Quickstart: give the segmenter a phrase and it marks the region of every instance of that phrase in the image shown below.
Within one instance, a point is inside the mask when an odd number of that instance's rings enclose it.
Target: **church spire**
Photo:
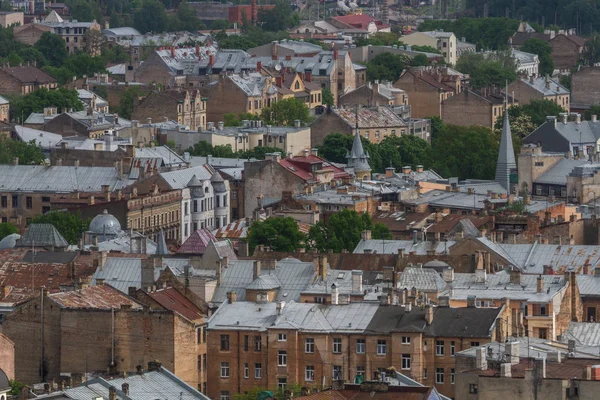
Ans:
[[[368,162],[369,156],[364,150],[361,139],[358,121],[358,106],[355,115],[355,130],[354,139],[351,151],[347,155],[347,166],[353,168],[355,176],[360,179],[364,177],[369,177],[371,170],[370,166]]]
[[[512,169],[516,169],[516,164],[509,119],[508,112],[508,107],[507,100],[505,100],[505,106],[503,124],[500,143],[499,153],[497,161],[495,181],[499,183],[503,188],[510,192],[510,174]]]

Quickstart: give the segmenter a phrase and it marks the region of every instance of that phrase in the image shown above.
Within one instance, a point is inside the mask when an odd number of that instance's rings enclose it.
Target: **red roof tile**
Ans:
[[[367,30],[368,26],[370,22],[375,22],[378,29],[389,27],[381,21],[377,20],[370,16],[365,14],[355,14],[353,15],[337,16],[332,18],[335,20],[358,29]]]
[[[197,307],[194,304],[175,288],[168,288],[164,289],[160,289],[156,291],[148,293],[150,297],[166,309],[177,313],[191,321],[195,321],[202,320],[203,322],[204,316],[201,310]]]
[[[199,229],[191,234],[189,238],[183,243],[177,251],[178,254],[203,254],[206,249],[208,245],[211,241],[217,241],[216,237],[209,231],[205,229]]]
[[[320,157],[312,155],[305,156],[296,156],[292,158],[281,159],[279,164],[288,171],[306,181],[318,181],[317,177],[312,172],[311,165],[315,164],[322,163],[322,170],[331,171],[334,173],[334,178],[339,179],[349,177],[348,173],[344,171],[344,170],[333,165],[324,159]]]

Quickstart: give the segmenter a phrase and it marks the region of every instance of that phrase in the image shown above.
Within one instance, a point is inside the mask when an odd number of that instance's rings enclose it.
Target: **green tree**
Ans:
[[[593,114],[594,115],[599,116],[600,114],[600,105],[595,104],[597,105],[592,105],[589,109],[584,112],[584,118],[587,120],[591,120]]]
[[[282,150],[274,147],[256,146],[253,150],[240,152],[234,156],[245,159],[254,158],[258,160],[264,160],[267,153],[272,153],[277,152],[282,153]],[[285,157],[285,153],[281,155]]]
[[[88,230],[91,219],[82,219],[79,211],[74,212],[58,211],[50,211],[48,213],[34,217],[31,223],[43,223],[52,224],[66,240],[70,244],[77,244],[82,234]]]
[[[547,120],[547,116],[557,116],[561,113],[566,112],[564,109],[554,102],[550,100],[545,99],[543,100],[531,100],[529,104],[514,107],[514,106],[510,108],[509,115],[514,112],[516,114],[520,112],[529,115],[534,125],[538,126],[542,124]]]
[[[127,119],[130,119],[134,109],[135,104],[140,95],[140,89],[136,86],[132,86],[125,90],[122,95],[117,110],[119,115]]]
[[[411,66],[426,66],[430,64],[429,60],[426,55],[422,54],[418,54],[412,58],[411,62]]]
[[[552,47],[547,43],[540,39],[535,38],[531,38],[526,40],[520,50],[533,54],[537,54],[540,62],[539,67],[539,71],[541,75],[546,75],[544,74],[552,75],[554,70],[554,63],[552,57]]]
[[[43,54],[35,47],[28,46],[21,48],[18,52],[18,54],[23,60],[25,62],[35,63],[37,67],[41,68],[46,64],[46,60]]]
[[[412,51],[417,51],[429,53],[438,54],[442,54],[441,51],[434,47],[426,45],[421,46],[419,45],[412,45],[411,48]]]
[[[223,145],[211,146],[207,141],[201,141],[192,146],[188,150],[192,156],[204,156],[211,155],[215,157],[230,158],[234,158],[238,156],[233,151],[230,145]]]
[[[41,88],[21,97],[15,97],[11,103],[11,111],[12,119],[25,119],[33,112],[43,112],[44,108],[49,107],[57,107],[60,111],[72,108],[75,110],[83,110],[83,105],[79,98],[76,90],[61,88],[54,90],[49,90],[45,88]]]
[[[478,53],[462,55],[456,65],[456,69],[463,73],[470,75],[470,86],[476,89],[493,86],[500,87],[504,87],[508,81],[509,84],[517,79],[516,66],[512,57],[507,56],[506,52],[501,52],[486,56]]]
[[[295,120],[299,120],[303,123],[310,123],[312,120],[308,106],[303,102],[295,98],[289,98],[277,102],[268,107],[262,109],[261,118],[267,124],[282,126],[294,126]]]
[[[335,252],[338,253],[345,249],[351,251],[353,250],[361,239],[361,233],[371,225],[370,217],[366,214],[360,214],[353,210],[345,209],[331,216],[327,225],[319,222],[310,228],[307,239],[307,247],[315,249],[321,252],[325,252],[331,249]]]
[[[322,145],[318,147],[319,155],[332,162],[339,163],[347,163],[346,154],[352,148],[353,136],[339,133],[330,133],[325,138]]]
[[[141,8],[134,13],[134,27],[142,33],[153,32],[164,32],[167,27],[168,20],[163,3],[157,0],[143,0]]]
[[[68,52],[65,43],[61,37],[49,32],[44,32],[40,38],[35,44],[35,47],[40,51],[51,66],[57,67],[61,67],[68,56]]]
[[[600,61],[600,34],[596,33],[592,36],[585,42],[580,58],[581,63],[587,66],[593,66]]]
[[[0,240],[1,240],[5,237],[12,234],[18,233],[18,229],[11,223],[9,222],[5,222],[7,223],[0,223]]]
[[[44,154],[34,141],[27,143],[7,138],[0,138],[0,164],[12,164],[13,160],[15,157],[19,159],[19,164],[26,165],[40,165],[45,159]]]
[[[219,48],[224,49],[236,49],[247,50],[256,47],[257,43],[254,42],[247,38],[243,36],[237,35],[231,35],[222,40],[218,40]]]
[[[18,381],[14,380],[9,380],[9,384],[11,388],[10,392],[8,394],[12,396],[17,396],[21,394],[21,392],[25,385],[22,383]]]
[[[334,99],[333,93],[327,88],[323,88],[322,91],[322,104],[325,105],[329,106],[333,106],[335,102]]]
[[[427,142],[416,136],[410,135],[404,135],[402,136],[389,136],[380,142],[378,152],[381,159],[382,166],[385,168],[391,165],[398,169],[405,165],[415,166],[420,165],[428,166],[430,163],[430,156],[431,148]],[[388,149],[385,156],[383,152],[386,148]]]
[[[389,46],[397,44],[400,36],[393,32],[378,32],[368,38],[358,39],[356,43],[357,47],[370,45],[377,46]]]
[[[375,239],[388,240],[392,240],[393,236],[391,230],[385,225],[381,223],[377,223],[373,225],[372,230],[372,238]]]
[[[436,155],[431,168],[444,176],[458,177],[462,179],[494,179],[496,162],[498,154],[499,142],[498,136],[488,128],[473,126],[466,127],[462,126],[446,125],[432,144],[432,153]]]
[[[197,18],[195,9],[186,1],[180,2],[177,12],[177,16],[181,23],[182,29],[189,31],[195,31],[199,30],[202,24],[200,20]]]
[[[281,0],[276,0],[274,9],[267,9],[261,8],[258,12],[258,19],[261,23],[263,30],[274,32],[287,30],[293,26],[298,25],[299,21],[299,17],[298,14],[293,12],[289,1]]]
[[[282,218],[278,217],[271,217],[262,222],[256,220],[251,226],[248,235],[248,244],[251,255],[257,245],[263,245],[268,246],[274,251],[291,252],[295,251],[302,246],[305,240],[305,235],[299,231],[297,222],[293,218],[289,217]]]
[[[367,80],[372,81],[376,80],[383,81],[389,81],[394,82],[398,79],[405,68],[410,65],[410,58],[404,55],[386,52],[375,56],[371,61],[367,63]]]
[[[228,20],[224,19],[219,19],[212,21],[210,24],[210,29],[215,31],[226,30],[230,28],[231,24]]]

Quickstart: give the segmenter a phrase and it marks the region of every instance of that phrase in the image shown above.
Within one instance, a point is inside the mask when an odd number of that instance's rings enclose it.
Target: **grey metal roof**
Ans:
[[[293,300],[298,301],[300,297],[300,293],[308,287],[314,279],[315,273],[313,264],[308,262],[302,262],[296,259],[291,258],[287,258],[277,262],[276,269],[271,269],[261,268],[261,276],[269,275],[273,275],[276,280],[280,282],[280,286],[276,298],[278,300],[289,301]],[[234,260],[229,262],[228,267],[222,270],[221,283],[216,289],[212,299],[213,303],[220,303],[226,301],[228,291],[236,291],[237,299],[241,301],[245,300],[246,290],[253,282],[253,260]],[[258,282],[249,288],[267,283],[273,286],[275,279],[266,277],[265,281]]]
[[[224,168],[244,168],[244,163],[251,161],[258,161],[253,158],[249,160],[247,159],[214,157],[210,156],[205,157],[203,156],[191,156],[190,159],[191,166],[195,167],[203,165],[208,164],[215,168],[221,170]]]
[[[104,279],[104,283],[109,285],[123,293],[128,294],[128,288],[131,287],[141,288],[141,268],[142,262],[141,258],[128,258],[108,257],[101,270],[99,266],[91,278],[91,286],[96,285],[97,279]],[[157,280],[162,270],[167,266],[164,262],[162,267],[154,269],[154,279]]]
[[[86,167],[64,166],[6,165],[0,165],[0,190],[6,192],[47,192],[52,193],[89,192],[102,192],[102,185],[109,185],[112,191],[120,185],[118,170],[112,167]]]
[[[574,339],[578,345],[593,346],[600,346],[600,324],[596,322],[573,322],[572,320],[563,335],[564,340]]]
[[[331,293],[331,288],[332,284],[335,284],[338,291],[339,295],[347,295],[351,294],[360,295],[366,295],[365,300],[371,297],[375,300],[382,293],[384,285],[380,284],[384,277],[380,272],[374,276],[379,276],[379,279],[374,279],[373,282],[368,282],[367,276],[361,272],[362,287],[363,291],[359,292],[355,292],[353,289],[352,276],[352,271],[346,270],[327,269],[327,274],[324,280],[319,277],[309,287],[302,291],[302,294],[315,294],[322,295]]]
[[[592,275],[577,275],[576,277],[579,290],[581,297],[592,296],[600,296],[600,276]]]
[[[18,247],[60,247],[58,248],[68,247],[68,243],[64,238],[52,224],[30,224],[27,229],[18,242]]]
[[[540,77],[533,78],[533,83],[531,79],[523,78],[521,79],[522,83],[523,83],[534,89],[540,93],[545,96],[567,95],[571,93],[555,79],[548,77],[538,76]],[[513,50],[513,54],[516,52]]]
[[[565,158],[560,160],[553,166],[535,180],[534,183],[561,185],[566,186],[567,182],[567,177],[572,171],[576,167],[590,162],[586,160],[572,159]]]
[[[98,243],[98,251],[109,251],[127,253],[132,253],[131,244],[131,233],[128,231],[124,231],[122,234],[115,238],[109,240],[105,240]],[[148,238],[145,238],[146,242],[146,254],[155,254],[157,246],[155,242]],[[134,231],[132,236],[143,236],[139,233]]]
[[[463,192],[449,192],[442,190],[432,190],[413,200],[405,200],[404,204],[412,204],[416,205],[421,204],[428,204],[433,207],[456,208],[470,210],[481,210],[485,208],[485,204],[484,201],[488,199],[488,195],[476,194],[470,194]]]
[[[166,167],[175,166],[183,166],[187,165],[185,160],[175,152],[167,146],[156,146],[158,147],[153,147],[135,148],[135,154],[134,161],[142,159],[162,159],[162,166]]]
[[[251,282],[245,289],[250,290],[268,290],[279,289],[281,286],[281,284],[275,275],[261,275],[256,279]]]
[[[4,97],[0,96],[0,105],[2,105],[9,104],[9,100]]]
[[[21,238],[21,235],[17,234],[9,234],[0,240],[0,250],[8,249],[13,248],[17,245],[17,240]]]
[[[107,380],[100,378],[95,378],[87,381],[82,385],[67,389],[63,391],[52,394],[39,396],[40,399],[50,398],[55,399],[57,395],[64,395],[64,398],[79,400],[101,399],[105,400],[109,400],[109,388],[113,387],[117,389],[117,399],[122,400],[172,399],[193,400],[191,399],[208,400],[210,399],[163,367],[157,371],[152,371],[141,374],[131,374],[124,378],[118,378]],[[129,394],[125,395],[121,390],[123,383],[129,384]]]
[[[120,27],[118,28],[113,28],[103,29],[102,32],[103,35],[126,36],[138,36],[142,34],[136,29],[132,27]]]
[[[178,170],[159,173],[163,178],[172,189],[182,189],[186,188],[194,176],[201,181],[210,181],[212,176],[212,172],[208,166],[204,165],[194,167]]]
[[[399,249],[404,249],[406,254],[413,253],[417,255],[427,255],[427,250],[434,250],[436,254],[448,254],[452,245],[456,243],[455,241],[440,242],[422,241],[417,241],[415,244],[413,240],[389,240],[372,239],[368,240],[361,240],[352,253],[358,254],[365,253],[365,250],[380,254],[397,254]]]
[[[459,182],[457,186],[461,192],[466,192],[470,189],[477,194],[485,195],[489,192],[500,194],[507,192],[505,188],[499,183],[494,181],[476,181],[467,180]]]
[[[537,280],[540,275],[528,274],[522,274],[520,280],[520,284],[510,284],[510,273],[506,270],[493,274],[487,274],[485,281],[477,282],[475,273],[456,273],[449,289],[445,290],[441,295],[449,296],[452,300],[466,300],[468,296],[475,296],[479,299],[486,300],[498,300],[504,298],[526,301],[533,303],[547,303],[553,299],[557,294],[565,289],[565,281],[563,275],[541,275],[544,283],[542,292],[537,293]],[[554,306],[560,307],[560,303]]]
[[[402,289],[406,288],[410,289],[414,287],[421,291],[430,292],[438,292],[444,289],[446,285],[446,283],[441,277],[437,271],[431,268],[407,267],[401,274],[397,282],[397,288]]]
[[[42,148],[47,149],[54,147],[64,139],[61,135],[41,130],[34,129],[25,127],[20,125],[14,126],[14,131],[17,135],[23,142],[28,143],[35,140],[36,145]]]

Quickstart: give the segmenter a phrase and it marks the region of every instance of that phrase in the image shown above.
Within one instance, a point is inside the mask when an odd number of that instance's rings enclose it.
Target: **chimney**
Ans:
[[[486,270],[483,268],[477,268],[475,272],[475,281],[478,283],[485,283],[486,281]]]
[[[210,54],[209,57],[209,65],[212,67],[213,66],[215,61],[215,57],[214,54]]]
[[[537,278],[537,293],[542,293],[544,289],[544,281],[542,276],[540,274]]]
[[[364,240],[371,240],[372,236],[372,234],[371,230],[363,230],[361,233],[361,239]]]
[[[475,308],[476,306],[476,296],[472,295],[468,295],[470,296],[467,296],[467,307],[471,308]]]
[[[331,304],[334,305],[338,305],[339,303],[339,292],[335,283],[334,282],[331,286]]]
[[[122,388],[122,392],[126,395],[129,395],[129,384],[127,383],[123,383],[121,387]]]
[[[171,57],[174,58],[175,58],[175,48],[173,47],[171,47]]]
[[[228,292],[227,293],[227,300],[228,304],[231,304],[235,302],[237,298],[237,293],[234,291],[230,291]]]
[[[398,248],[398,255],[400,259],[403,259],[405,255],[405,250],[407,249],[403,248]]]
[[[519,285],[521,284],[521,272],[517,267],[513,267],[510,271],[510,284]]]
[[[511,365],[512,364],[518,364],[520,361],[520,347],[519,342],[509,342],[505,344],[505,351],[507,358]]]
[[[393,167],[387,167],[385,170],[385,176],[388,177],[388,178],[393,176],[395,172],[395,168]]]
[[[111,386],[109,388],[109,400],[116,400],[117,398],[117,391],[115,387]]]
[[[597,122],[597,115],[593,114],[595,115],[591,115],[591,122]]]
[[[535,364],[534,375],[539,379],[545,379],[546,377],[546,358],[542,357],[538,357],[540,358],[535,358]]]
[[[200,45],[198,44],[196,44],[195,49],[195,53],[197,57],[200,57]]]
[[[425,308],[425,319],[427,323],[427,325],[431,325],[433,323],[434,315],[434,310],[432,305],[431,304],[427,304]]]
[[[501,366],[500,376],[503,377],[507,378],[511,378],[511,363],[503,363],[499,366]]]
[[[363,271],[361,270],[352,270],[352,293],[363,293],[362,282]]]
[[[13,160],[13,165],[18,166],[19,164],[19,157],[14,157]]]
[[[449,296],[440,296],[438,299],[438,307],[449,307],[450,305],[450,300]]]
[[[253,260],[253,280],[257,279],[260,276],[261,272],[261,263],[259,260],[255,260],[254,262]]]
[[[448,267],[443,270],[442,275],[443,280],[447,283],[451,283],[454,279],[454,271],[452,267]]]
[[[327,276],[327,257],[322,255],[321,255],[319,256],[318,257],[318,272],[320,277],[322,281],[325,281]]]
[[[486,348],[483,346],[476,348],[476,369],[482,371],[487,370],[488,368],[487,361]]]
[[[278,301],[276,307],[276,309],[277,315],[281,315],[286,303],[283,301]]]
[[[334,48],[333,53],[333,59],[336,60],[338,59],[338,50],[335,50]]]
[[[294,127],[296,128],[300,128],[301,126],[301,120],[297,119],[295,120],[294,121]]]

